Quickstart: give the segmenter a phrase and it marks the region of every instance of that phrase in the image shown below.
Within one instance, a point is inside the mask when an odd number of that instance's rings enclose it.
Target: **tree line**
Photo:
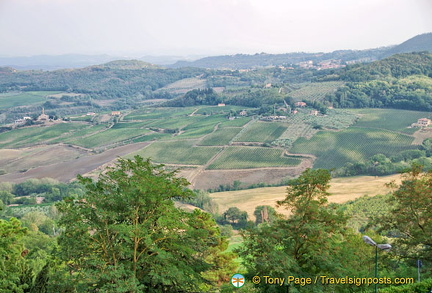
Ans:
[[[414,165],[403,175],[401,184],[389,184],[393,191],[387,198],[388,212],[371,216],[360,232],[347,225],[349,218],[342,207],[328,202],[331,175],[327,169],[308,169],[297,178],[289,181],[285,197],[277,202],[278,206],[290,210],[290,216],[279,215],[272,207],[260,206],[255,209],[256,222],[242,227],[240,231],[243,241],[234,251],[228,249],[228,239],[223,235],[224,225],[220,229],[215,221],[222,221],[236,228],[248,220],[248,215],[233,206],[224,212],[219,219],[200,209],[187,210],[177,207],[175,201],[189,201],[207,209],[216,209],[204,194],[196,193],[187,188],[188,182],[173,172],[138,156],[133,159],[119,159],[116,165],[109,168],[95,179],[78,176],[78,181],[83,187],[84,193],[67,196],[47,212],[56,223],[55,235],[46,235],[31,225],[41,219],[41,214],[33,213],[20,220],[13,218],[0,220],[0,288],[2,292],[231,292],[257,292],[363,292],[365,287],[342,284],[317,285],[285,284],[278,286],[263,282],[254,285],[250,280],[254,276],[285,277],[291,275],[305,278],[319,276],[341,276],[372,277],[375,250],[362,241],[362,236],[367,234],[379,243],[391,243],[393,250],[380,256],[380,275],[388,277],[408,277],[418,274],[414,260],[423,261],[422,277],[431,277],[432,251],[430,245],[432,222],[432,172],[423,173],[421,165]],[[246,276],[246,285],[238,290],[230,285],[230,276],[240,272]],[[18,188],[22,194],[30,192],[25,185]],[[431,283],[426,280],[423,286]]]

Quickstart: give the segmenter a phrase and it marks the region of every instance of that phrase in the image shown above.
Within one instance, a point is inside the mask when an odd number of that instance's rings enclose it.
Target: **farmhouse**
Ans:
[[[216,106],[220,107],[224,107],[225,105],[225,103],[220,103]]]
[[[295,105],[297,107],[305,107],[308,105],[304,102],[296,102]]]
[[[426,127],[430,125],[431,124],[431,120],[427,118],[421,118],[419,119],[418,119],[417,123],[414,123],[410,126],[415,127]]]
[[[21,125],[25,124],[25,120],[23,119],[18,119],[13,122],[17,125]]]
[[[112,111],[111,114],[111,116],[120,116],[121,114],[121,112],[119,111]]]

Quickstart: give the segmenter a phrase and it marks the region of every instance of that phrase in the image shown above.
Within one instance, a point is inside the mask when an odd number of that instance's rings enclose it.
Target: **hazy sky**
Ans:
[[[136,55],[181,55],[194,54],[209,55],[264,52],[268,53],[307,52],[331,51],[339,49],[368,49],[400,43],[418,34],[432,32],[432,0],[0,0],[0,55],[7,56],[80,53],[89,54]]]

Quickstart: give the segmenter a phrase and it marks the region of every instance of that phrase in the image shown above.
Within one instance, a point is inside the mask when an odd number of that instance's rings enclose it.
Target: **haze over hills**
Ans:
[[[264,53],[252,55],[246,55],[242,54],[221,56],[208,57],[191,62],[178,61],[173,67],[182,67],[189,66],[193,67],[214,68],[240,69],[264,66],[276,66],[290,64],[295,64],[304,61],[309,61],[317,62],[334,59],[344,62],[368,62],[382,59],[391,55],[399,53],[406,53],[424,51],[432,52],[432,33],[428,33],[416,36],[396,46],[392,46],[363,50],[340,50],[329,53],[298,53],[276,54],[266,54]]]
[[[339,50],[327,53],[320,52],[316,53],[310,53],[298,52],[282,54],[273,54],[259,53],[251,55],[243,54],[216,56],[205,57],[201,56],[132,56],[88,55],[78,54],[25,56],[9,57],[0,57],[0,66],[5,67],[11,67],[20,70],[33,69],[52,70],[68,68],[79,68],[106,63],[115,60],[138,59],[150,63],[174,68],[185,67],[215,68],[238,69],[243,69],[255,67],[275,66],[291,64],[307,61],[319,62],[332,59],[341,60],[341,62],[368,62],[381,59],[389,56],[393,54],[420,51],[427,51],[432,52],[432,33],[427,33],[413,37],[399,45],[363,50]]]

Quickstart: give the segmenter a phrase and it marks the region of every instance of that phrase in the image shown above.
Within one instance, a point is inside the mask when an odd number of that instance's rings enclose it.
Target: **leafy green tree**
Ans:
[[[247,212],[243,211],[236,207],[231,207],[222,214],[225,223],[228,223],[238,228],[243,228],[246,226],[248,217]]]
[[[24,258],[27,253],[20,241],[23,236],[27,233],[27,229],[22,227],[20,221],[15,218],[12,218],[8,221],[4,220],[0,220],[0,292],[10,293],[20,293],[29,286],[23,282],[25,275],[22,269],[25,267]]]
[[[174,200],[182,200],[190,197],[194,194],[186,188],[188,182],[183,178],[178,178],[175,171],[171,172],[164,170],[163,165],[154,165],[149,161],[137,156],[133,160],[120,159],[116,165],[100,176],[96,182],[91,179],[78,176],[78,180],[86,187],[86,194],[80,199],[67,198],[57,206],[63,215],[59,224],[64,227],[64,232],[59,236],[60,256],[66,263],[73,283],[79,292],[87,292],[97,290],[104,292],[194,292],[214,281],[206,278],[204,274],[218,269],[217,253],[221,251],[222,239],[218,228],[209,215],[198,211],[188,213],[174,206]]]
[[[14,195],[8,191],[4,190],[0,190],[0,200],[6,205],[7,205],[11,204],[14,198]]]
[[[413,165],[411,169],[402,175],[402,183],[398,185],[394,183],[391,184],[395,189],[390,199],[389,206],[393,207],[390,212],[382,217],[378,222],[383,224],[380,231],[386,231],[395,237],[394,251],[403,258],[416,260],[420,259],[432,262],[432,172],[423,173],[421,165]]]
[[[319,275],[330,275],[335,276],[347,273],[340,268],[351,266],[345,262],[349,259],[357,262],[361,256],[353,253],[356,248],[349,239],[355,236],[346,229],[346,222],[347,218],[333,207],[328,205],[327,201],[330,177],[330,172],[320,169],[314,170],[307,169],[299,178],[291,181],[287,189],[287,195],[285,199],[277,203],[291,211],[289,218],[277,220],[273,223],[264,223],[242,233],[244,240],[244,245],[239,249],[239,253],[247,270],[253,275],[279,277],[293,276],[312,277]],[[286,288],[277,286],[269,286],[262,284],[268,292],[285,292]],[[312,292],[319,292],[324,288],[298,287],[299,291]],[[356,245],[362,236],[358,235]],[[334,291],[338,288],[329,288]]]
[[[48,287],[49,275],[48,277],[49,272],[49,268],[50,264],[48,262],[37,275],[34,282],[33,286],[31,288],[30,293],[44,293],[48,292]]]

